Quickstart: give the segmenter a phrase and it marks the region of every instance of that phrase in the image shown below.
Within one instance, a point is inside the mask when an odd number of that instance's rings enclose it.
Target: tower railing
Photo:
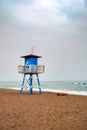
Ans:
[[[35,74],[44,73],[44,65],[28,65],[22,66],[24,65],[18,65],[18,73],[25,74],[31,74],[29,73]]]

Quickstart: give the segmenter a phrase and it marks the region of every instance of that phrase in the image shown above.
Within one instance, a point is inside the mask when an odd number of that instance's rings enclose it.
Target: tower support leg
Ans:
[[[42,92],[40,87],[40,83],[38,74],[36,74],[38,84],[39,88],[39,93],[42,94]]]
[[[22,83],[22,87],[20,91],[20,95],[21,94],[23,93],[23,89],[25,80],[25,75],[26,77],[25,73],[23,79]]]
[[[32,88],[33,79],[32,78],[32,74],[30,74],[30,78],[29,82],[30,88],[28,94],[32,94],[33,93]]]

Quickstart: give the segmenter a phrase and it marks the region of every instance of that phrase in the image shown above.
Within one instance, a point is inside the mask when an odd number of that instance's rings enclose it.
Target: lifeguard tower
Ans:
[[[37,83],[36,82],[37,86],[38,84],[39,90],[40,95],[42,92],[40,87],[40,83],[38,74],[40,74],[44,72],[44,65],[38,65],[38,58],[43,58],[40,56],[36,55],[32,53],[24,56],[21,56],[21,58],[24,58],[24,65],[19,65],[18,68],[18,73],[20,73],[24,75],[23,77],[22,86],[20,92],[21,95],[23,92],[23,88],[26,88],[26,83],[27,83],[29,87],[28,92],[28,94],[32,94],[33,92],[33,88],[35,84],[34,81],[35,81],[33,77],[35,75]]]

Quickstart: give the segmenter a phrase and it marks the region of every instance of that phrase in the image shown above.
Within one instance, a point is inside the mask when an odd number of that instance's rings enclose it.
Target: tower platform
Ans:
[[[25,66],[21,65],[18,65],[18,73],[25,74],[39,74],[44,73],[44,70],[45,66],[43,65],[23,65]]]

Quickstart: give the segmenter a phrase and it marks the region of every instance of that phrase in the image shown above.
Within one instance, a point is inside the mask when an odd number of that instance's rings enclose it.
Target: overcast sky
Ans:
[[[33,45],[34,48],[34,52],[43,57],[42,59],[39,59],[39,64],[44,64],[45,66],[45,73],[41,75],[40,74],[40,79],[43,80],[58,80],[56,81],[63,80],[87,80],[87,0],[0,0],[0,81],[13,81],[18,80],[19,82],[22,78],[18,72],[17,67],[19,64],[23,64],[23,59],[20,58],[21,55],[23,55],[31,53],[31,49]]]

